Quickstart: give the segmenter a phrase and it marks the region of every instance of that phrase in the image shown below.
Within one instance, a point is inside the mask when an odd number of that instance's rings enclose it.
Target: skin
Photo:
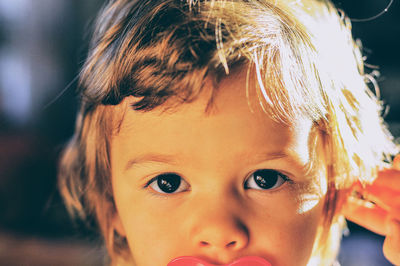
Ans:
[[[326,173],[323,163],[311,172],[308,168],[310,162],[308,145],[313,123],[300,117],[293,125],[284,125],[273,121],[258,107],[257,98],[251,92],[249,99],[252,110],[246,97],[245,73],[238,73],[222,80],[218,86],[219,90],[211,109],[205,111],[213,84],[208,80],[203,91],[196,101],[181,106],[171,112],[152,111],[143,113],[131,110],[129,106],[135,99],[127,98],[117,107],[124,115],[119,132],[111,140],[111,156],[112,184],[117,212],[113,220],[118,232],[127,238],[134,264],[138,266],[167,265],[169,261],[180,256],[195,256],[215,264],[226,264],[244,256],[261,256],[276,266],[285,265],[306,265],[310,258],[318,227],[323,215],[322,208],[326,192]],[[263,190],[248,183],[257,169],[274,169],[291,179],[270,190]],[[175,173],[183,178],[181,190],[172,194],[164,194],[156,191],[156,182],[148,186],[149,181],[163,173]],[[254,87],[250,84],[250,93]]]
[[[400,265],[400,157],[399,155],[393,160],[393,165],[391,169],[384,169],[380,171],[377,178],[373,184],[362,187],[356,184],[353,189],[363,195],[363,199],[348,197],[347,201],[342,211],[346,218],[378,234],[386,236],[383,246],[383,253],[388,260],[395,265]]]

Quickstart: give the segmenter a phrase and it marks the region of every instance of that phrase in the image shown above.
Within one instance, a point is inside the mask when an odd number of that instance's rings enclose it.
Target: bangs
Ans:
[[[314,60],[317,56],[310,34],[288,9],[284,10],[274,4],[267,1],[241,2],[237,1],[195,1],[191,2],[166,0],[153,7],[142,6],[138,1],[135,14],[126,14],[125,19],[121,21],[121,9],[111,6],[107,13],[107,19],[99,25],[92,45],[96,45],[89,57],[81,73],[81,81],[83,102],[89,105],[118,105],[126,96],[133,96],[140,100],[135,102],[133,110],[149,111],[168,102],[176,105],[193,101],[202,90],[204,78],[213,75],[219,79],[229,74],[231,68],[248,66],[249,78],[255,78],[258,82],[257,87],[260,103],[273,119],[288,123],[300,115],[307,114],[314,122],[326,115],[321,86]],[[141,9],[148,11],[141,18],[138,14]],[[109,24],[110,30],[104,33],[104,24]],[[152,24],[158,26],[147,30]],[[136,25],[128,31],[130,25]]]
[[[306,27],[302,21],[312,20],[311,15],[305,11],[294,13],[299,8],[303,8],[300,3],[295,4],[290,9],[286,4],[272,3],[265,1],[244,2],[236,1],[205,1],[192,3],[192,11],[197,10],[197,19],[203,22],[202,26],[212,30],[216,44],[216,48],[210,59],[209,69],[220,77],[228,76],[232,71],[232,66],[247,68],[247,95],[249,95],[249,82],[254,79],[259,102],[264,111],[276,121],[291,124],[301,116],[305,116],[316,123],[322,119],[326,120],[328,109],[324,85],[320,73],[324,71],[318,61],[319,55],[315,40],[319,33],[314,28]],[[315,9],[326,8],[323,4],[315,5]],[[213,35],[207,38],[213,39]]]

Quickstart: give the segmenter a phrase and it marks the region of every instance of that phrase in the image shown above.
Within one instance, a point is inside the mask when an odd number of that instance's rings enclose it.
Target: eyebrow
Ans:
[[[260,163],[275,160],[289,158],[291,157],[290,154],[284,151],[280,151],[276,152],[272,152],[266,153],[268,152],[262,153],[263,152],[251,153],[246,153],[242,155],[242,161],[243,161],[249,164]]]
[[[146,154],[140,155],[135,158],[128,161],[125,167],[125,171],[129,170],[131,168],[135,165],[142,163],[150,163],[154,162],[167,163],[172,163],[176,162],[176,155],[170,155],[151,153]],[[274,152],[270,153],[257,153],[256,155],[252,155],[247,153],[243,154],[239,157],[245,158],[244,160],[248,159],[246,160],[266,161],[279,159],[287,157],[290,157],[287,153],[283,152]]]
[[[251,154],[247,154],[249,155],[245,157],[247,158],[251,158],[254,159],[254,158],[259,160],[266,161],[271,160],[278,159],[286,157],[289,157],[289,154],[285,152],[281,151],[283,152],[279,152],[263,153],[258,153],[252,156]]]
[[[172,163],[176,161],[176,156],[172,155],[157,154],[153,153],[148,153],[150,154],[146,154],[140,155],[128,161],[125,167],[125,171],[126,171],[133,167],[134,165],[142,163],[154,162],[167,163]]]

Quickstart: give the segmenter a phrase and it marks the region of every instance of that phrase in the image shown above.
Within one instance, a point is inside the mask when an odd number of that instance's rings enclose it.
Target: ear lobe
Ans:
[[[119,215],[116,210],[116,212],[113,215],[112,222],[111,220],[112,226],[112,227],[120,236],[125,237],[126,237],[126,233],[124,227],[122,223]]]

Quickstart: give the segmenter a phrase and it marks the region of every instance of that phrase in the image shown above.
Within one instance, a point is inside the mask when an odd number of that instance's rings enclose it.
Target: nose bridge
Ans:
[[[197,248],[201,248],[205,250],[224,251],[237,251],[247,246],[249,239],[249,232],[244,220],[240,216],[240,208],[236,202],[233,194],[229,195],[213,195],[211,194],[206,197],[200,199],[194,212],[195,214],[192,220],[191,229],[191,240]]]

